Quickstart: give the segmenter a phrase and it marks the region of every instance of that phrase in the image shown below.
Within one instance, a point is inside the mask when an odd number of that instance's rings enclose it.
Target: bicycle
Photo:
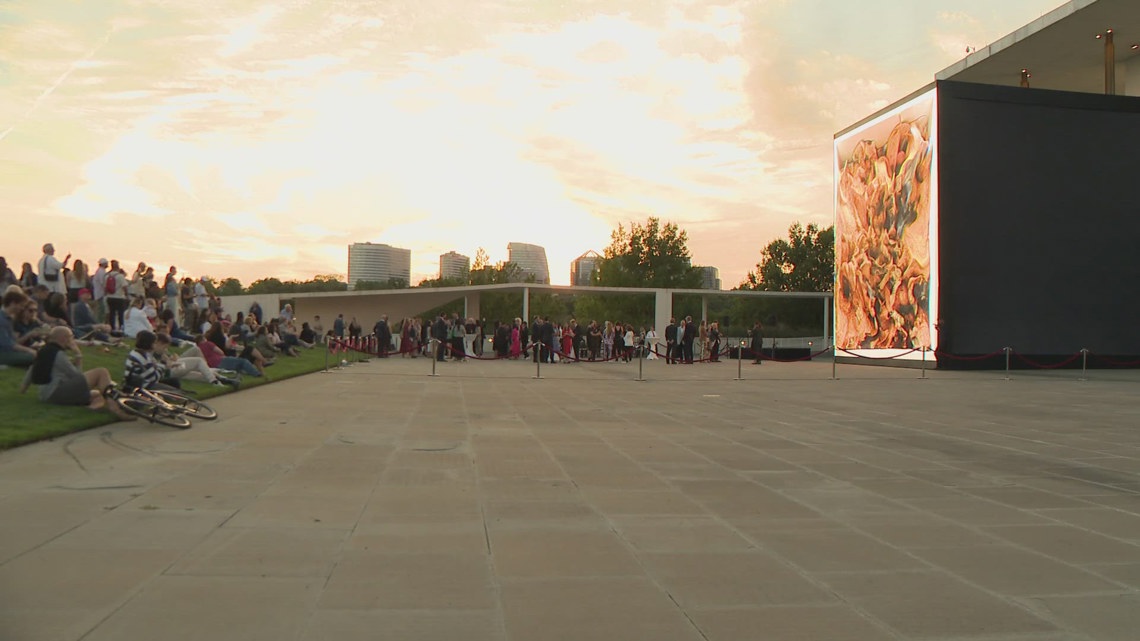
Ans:
[[[106,391],[106,395],[111,401],[116,402],[126,411],[154,423],[182,429],[191,427],[190,417],[205,420],[218,419],[218,412],[203,402],[172,390],[140,388],[136,387],[123,389],[115,386],[109,386]]]

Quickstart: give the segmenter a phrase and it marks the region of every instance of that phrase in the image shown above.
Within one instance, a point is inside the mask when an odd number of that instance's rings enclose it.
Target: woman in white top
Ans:
[[[140,298],[134,300],[125,315],[122,332],[129,337],[134,338],[142,331],[151,331],[153,327],[150,322],[144,309],[144,300]]]
[[[632,329],[632,325],[627,324],[625,334],[624,340],[625,358],[626,362],[631,362],[634,352],[635,345],[634,340],[634,333]]]
[[[650,327],[644,337],[643,346],[646,351],[646,360],[655,360],[658,358],[656,353],[657,345],[657,335],[653,327]]]

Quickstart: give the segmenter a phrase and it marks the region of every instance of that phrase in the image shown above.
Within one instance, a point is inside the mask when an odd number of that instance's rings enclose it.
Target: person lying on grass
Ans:
[[[114,383],[107,368],[95,368],[85,372],[80,370],[83,356],[69,327],[59,327],[51,328],[46,344],[40,349],[19,388],[21,394],[25,393],[31,384],[38,385],[40,401],[60,405],[84,405],[93,410],[106,409],[122,420],[135,420],[134,416],[129,415],[114,400],[105,398],[105,390]]]

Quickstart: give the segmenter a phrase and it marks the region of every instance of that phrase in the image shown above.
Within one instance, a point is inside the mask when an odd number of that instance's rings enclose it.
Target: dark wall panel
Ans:
[[[939,84],[939,253],[940,349],[955,354],[986,354],[1008,345],[1023,354],[1047,355],[1072,354],[1085,347],[1098,354],[1140,354],[1140,144],[1140,99],[943,82]]]

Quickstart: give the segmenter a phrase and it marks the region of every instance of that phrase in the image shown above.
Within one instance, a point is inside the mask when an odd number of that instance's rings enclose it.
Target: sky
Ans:
[[[0,0],[0,254],[16,265],[38,260],[43,242],[92,264],[101,257],[153,264],[160,273],[173,264],[186,276],[301,279],[347,272],[347,244],[372,241],[412,249],[412,281],[438,275],[438,255],[454,250],[472,257],[481,246],[493,261],[506,260],[508,241],[544,245],[555,284],[568,284],[570,260],[588,250],[603,251],[615,226],[657,216],[686,230],[694,264],[717,266],[726,290],[741,282],[769,243],[796,221],[829,226],[833,219],[832,140],[834,133],[932,81],[934,73],[1064,3],[1057,0],[276,0]]]

